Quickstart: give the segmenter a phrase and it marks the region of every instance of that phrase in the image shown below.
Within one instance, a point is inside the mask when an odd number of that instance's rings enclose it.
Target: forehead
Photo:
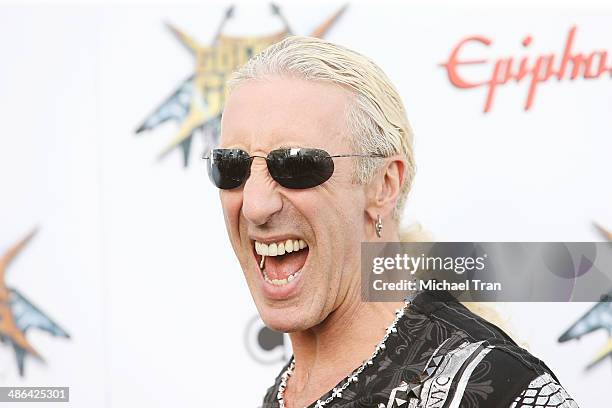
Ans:
[[[263,80],[249,80],[234,89],[224,109],[222,122],[221,147],[240,147],[249,151],[260,150],[265,151],[282,146],[298,146],[323,148],[333,152],[339,149],[347,149],[346,110],[352,96],[348,91],[334,84],[290,78],[272,78]]]

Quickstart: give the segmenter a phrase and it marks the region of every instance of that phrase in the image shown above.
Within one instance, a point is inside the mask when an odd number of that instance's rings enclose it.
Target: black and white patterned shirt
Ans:
[[[421,292],[414,298],[397,324],[397,331],[390,334],[385,348],[359,376],[358,381],[352,383],[343,391],[341,396],[334,399],[325,407],[360,408],[480,408],[491,407],[526,408],[537,407],[578,408],[576,402],[570,397],[552,371],[541,361],[519,346],[499,328],[471,312],[446,292]],[[262,408],[278,408],[277,394],[281,375],[279,374],[274,385],[270,387],[264,399]],[[323,401],[331,395],[331,390],[319,399]],[[316,400],[309,408],[316,406]]]

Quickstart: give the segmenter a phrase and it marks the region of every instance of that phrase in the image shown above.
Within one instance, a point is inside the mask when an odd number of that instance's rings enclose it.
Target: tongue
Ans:
[[[264,269],[267,275],[270,279],[275,279],[279,280],[288,278],[288,276],[300,270],[303,266],[306,260],[308,253],[308,249],[305,248],[297,252],[288,253],[281,256],[272,256],[266,257]]]

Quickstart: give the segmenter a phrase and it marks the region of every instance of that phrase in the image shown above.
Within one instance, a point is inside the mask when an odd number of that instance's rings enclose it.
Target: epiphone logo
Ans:
[[[524,110],[529,110],[533,105],[539,85],[553,79],[559,81],[581,79],[596,79],[604,75],[608,77],[612,76],[612,60],[608,62],[608,52],[604,50],[598,50],[587,53],[579,52],[574,49],[574,41],[578,27],[572,26],[569,31],[562,54],[558,55],[553,52],[534,56],[514,57],[509,57],[497,59],[462,59],[461,55],[466,47],[475,45],[489,47],[494,43],[491,39],[483,36],[471,36],[460,41],[452,50],[446,63],[439,64],[447,70],[449,81],[458,88],[465,89],[482,87],[486,88],[487,94],[484,109],[485,114],[491,110],[497,90],[501,86],[512,82],[529,84]],[[490,77],[485,78],[481,81],[472,82],[461,75],[462,70],[464,65],[482,65],[487,64],[492,68]],[[522,40],[522,47],[527,48],[533,43],[533,38],[529,35]]]

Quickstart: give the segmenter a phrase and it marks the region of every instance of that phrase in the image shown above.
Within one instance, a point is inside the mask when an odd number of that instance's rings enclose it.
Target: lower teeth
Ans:
[[[263,273],[265,281],[276,286],[280,286],[285,285],[295,279],[300,273],[299,271],[292,274],[287,277],[288,278],[282,279],[270,279],[264,269]]]

